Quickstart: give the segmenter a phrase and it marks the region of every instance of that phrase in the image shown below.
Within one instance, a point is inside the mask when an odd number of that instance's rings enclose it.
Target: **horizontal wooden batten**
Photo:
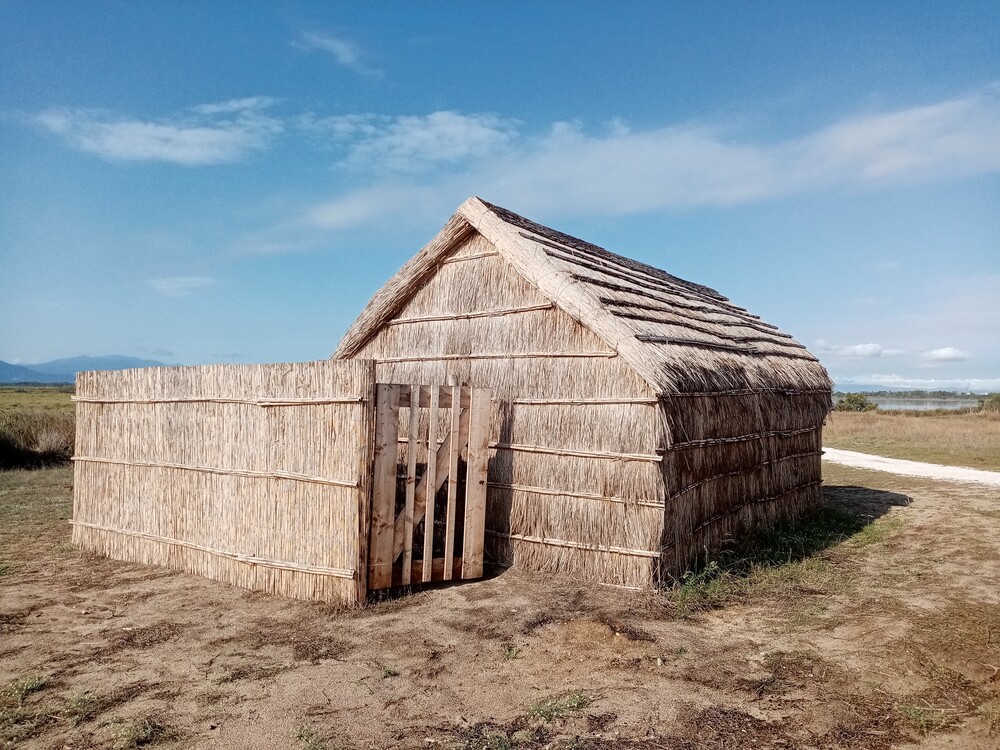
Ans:
[[[662,455],[654,454],[636,454],[612,452],[576,450],[526,444],[504,443],[495,442],[489,444],[490,448],[530,453],[598,459],[608,459],[624,461],[635,461],[658,462],[662,461]]]
[[[84,397],[73,396],[71,400],[81,403],[114,404],[146,404],[203,403],[236,404],[252,405],[264,407],[274,407],[308,405],[343,404],[365,403],[367,399],[361,396],[330,398],[263,399],[248,399],[213,397],[167,397],[151,399],[124,398]]]
[[[688,318],[682,318],[679,314],[674,313],[677,317],[671,318],[617,309],[609,310],[611,315],[627,320],[656,323],[661,325],[691,330],[721,340],[725,343],[731,342],[735,344],[763,343],[790,348],[804,350],[804,346],[792,340],[790,336],[781,337],[757,331],[759,335],[743,335],[722,333],[707,326],[712,325],[719,327],[747,327],[737,323],[714,323],[703,325],[699,324]]]
[[[574,398],[552,399],[537,399],[515,398],[510,403],[517,405],[542,406],[555,405],[568,405],[572,406],[583,405],[648,405],[655,406],[659,404],[659,400],[655,398]]]
[[[466,261],[476,260],[489,257],[498,257],[500,252],[492,251],[490,252],[485,252],[449,257],[440,261],[441,265]]]
[[[431,392],[434,387],[438,388],[438,406],[444,408],[451,408],[453,404],[453,391],[456,386],[418,386],[398,385],[393,387],[398,389],[398,407],[409,407],[411,403],[411,387],[416,387],[419,392],[419,398],[417,406],[421,408],[429,408],[431,401]],[[459,407],[463,409],[468,408],[470,404],[470,388],[466,386],[461,386],[460,402]]]
[[[719,343],[705,341],[694,339],[688,339],[648,334],[635,334],[635,339],[643,343],[668,344],[668,345],[689,346],[699,348],[727,351],[740,354],[756,354],[760,353],[751,347],[742,347],[731,344]]]
[[[408,324],[491,318],[552,309],[556,306],[552,302],[534,305],[466,313],[442,314],[393,319],[387,322],[385,326],[392,326]]]
[[[704,447],[756,440],[771,437],[790,437],[819,430],[819,425],[795,430],[758,432],[745,435],[721,438],[714,438],[676,443],[670,446],[665,450],[672,451]]]
[[[631,499],[614,496],[606,496],[594,493],[586,493],[533,486],[522,485],[510,483],[488,482],[488,488],[493,489],[508,489],[514,491],[542,495],[560,497],[568,497],[607,502],[632,506],[648,507],[661,509],[665,507],[664,503],[660,502]]]
[[[713,397],[759,395],[775,395],[794,396],[820,394],[830,394],[832,389],[826,388],[798,389],[783,388],[752,388],[748,389],[739,389],[712,391],[695,391],[679,393],[672,393],[662,392],[658,394],[660,400],[696,397]]]
[[[735,513],[750,505],[764,503],[773,501],[790,494],[812,487],[821,485],[821,481],[817,480],[804,483],[767,497],[759,498],[753,498],[728,509],[724,512],[713,516],[701,522],[692,529],[691,535],[721,520],[726,517]],[[665,545],[668,547],[672,545]]]
[[[687,339],[651,334],[635,334],[636,340],[646,343],[674,345],[725,351],[741,355],[754,356],[774,356],[807,361],[818,362],[816,358],[810,355],[783,351],[769,351],[754,347],[739,346],[705,341],[696,339]],[[796,347],[804,351],[804,347]]]
[[[134,530],[124,530],[71,519],[70,524],[83,528],[140,539],[193,550],[242,563],[276,569],[309,574],[329,576],[351,580],[355,579],[355,570],[312,566],[224,551],[191,542]]]
[[[541,359],[564,358],[613,358],[618,356],[618,352],[608,351],[592,351],[588,352],[516,352],[480,353],[458,354],[444,354],[404,357],[375,358],[377,364],[387,364],[409,362],[469,360],[482,359]]]
[[[793,339],[791,335],[780,331],[776,327],[757,319],[750,320],[732,314],[726,311],[698,304],[693,304],[677,300],[664,300],[654,297],[648,297],[661,304],[652,304],[614,297],[602,296],[598,300],[603,304],[615,309],[609,309],[610,313],[619,317],[627,317],[624,312],[628,310],[638,310],[664,313],[682,317],[686,320],[706,324],[746,328],[778,338]],[[701,313],[712,316],[727,316],[721,320],[716,317],[694,316],[690,313]],[[612,285],[613,289],[618,285]],[[623,287],[620,291],[626,291]]]
[[[400,561],[394,565],[392,575],[392,586],[399,586],[417,584],[423,582],[423,560],[418,558],[411,561],[411,568],[409,578],[403,575],[403,565]],[[452,574],[447,579],[444,574],[445,570],[445,558],[436,558],[432,560],[430,582],[439,582],[445,580],[453,580],[457,581],[462,579],[463,561],[461,557],[453,557]]]
[[[641,291],[621,284],[580,273],[571,273],[570,277],[586,284],[627,294],[640,296],[646,299],[654,300],[664,305],[677,305],[676,300]],[[727,323],[733,325],[740,325],[752,327],[761,327],[769,331],[774,328],[756,318],[745,318],[739,315],[734,311],[728,309],[718,308],[704,311],[719,315],[727,315],[735,319]]]
[[[361,483],[305,475],[297,473],[278,470],[272,471],[256,471],[161,462],[153,462],[102,457],[74,456],[71,460],[75,462],[82,462],[108,464],[147,468],[157,468],[179,470],[206,473],[225,476],[236,476],[252,478],[279,479],[348,488],[358,488]]]
[[[486,533],[490,536],[529,543],[590,551],[656,559],[660,558],[660,552],[619,547],[615,546],[590,544],[570,541],[487,530]]]
[[[735,310],[744,315],[756,318],[753,314],[737,306],[711,288],[675,277],[659,269],[638,267],[639,263],[635,261],[624,262],[612,253],[600,254],[562,243],[557,243],[547,239],[521,231],[519,235],[549,248],[545,253],[553,257],[640,285],[685,297],[709,302],[714,305]],[[561,253],[571,257],[561,257],[556,253]]]
[[[704,485],[723,478],[750,474],[763,468],[790,460],[811,457],[820,457],[823,451],[808,451],[789,455],[767,461],[761,462],[752,467],[745,469],[727,472],[714,475],[701,480],[684,488],[670,496],[667,500],[667,503]]]

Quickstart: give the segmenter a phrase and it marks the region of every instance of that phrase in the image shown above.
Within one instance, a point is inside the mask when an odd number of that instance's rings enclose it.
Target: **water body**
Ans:
[[[924,411],[938,409],[956,410],[973,407],[978,407],[979,399],[898,399],[878,397],[869,397],[870,401],[883,410],[913,410]]]

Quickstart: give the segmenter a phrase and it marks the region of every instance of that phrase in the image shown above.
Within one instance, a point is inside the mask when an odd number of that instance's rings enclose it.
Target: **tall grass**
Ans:
[[[75,438],[75,405],[72,399],[74,386],[0,386],[0,469],[33,468],[66,463],[73,454]]]

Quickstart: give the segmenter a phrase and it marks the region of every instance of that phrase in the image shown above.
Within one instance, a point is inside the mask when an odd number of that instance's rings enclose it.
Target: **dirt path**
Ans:
[[[824,447],[823,460],[857,468],[882,471],[900,475],[948,481],[971,482],[1000,487],[1000,472],[988,471],[898,459],[851,451]]]
[[[801,558],[788,554],[762,558],[750,573],[695,577],[673,592],[622,592],[550,575],[531,576],[511,570],[480,581],[432,588],[350,610],[251,593],[185,574],[82,555],[67,543],[72,481],[69,468],[0,474],[0,701],[0,749],[37,750],[276,750],[735,750],[995,750],[1000,732],[1000,515],[995,488],[874,473],[827,463],[824,467],[824,508],[802,532],[785,537],[797,545],[812,538],[819,544]]]

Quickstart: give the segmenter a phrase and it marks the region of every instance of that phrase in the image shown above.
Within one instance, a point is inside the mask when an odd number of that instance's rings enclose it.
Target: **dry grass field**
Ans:
[[[512,750],[516,748],[632,748],[644,750],[964,748],[982,750],[1000,745],[1000,500],[994,491],[826,466],[825,508],[803,524],[785,528],[720,558],[672,592],[637,594],[508,571],[478,583],[435,587],[352,611],[253,594],[183,574],[84,556],[68,544],[71,474],[68,468],[0,472],[0,746],[23,748],[393,748]]]
[[[828,416],[823,435],[824,446],[876,454],[890,457],[995,471],[1000,471],[1000,413],[973,413],[934,415],[919,415],[884,412],[834,412]]]
[[[36,387],[0,386],[0,470],[14,468],[35,467],[66,462],[73,452],[75,423],[75,405],[71,398],[74,390],[72,386],[40,386]]]

